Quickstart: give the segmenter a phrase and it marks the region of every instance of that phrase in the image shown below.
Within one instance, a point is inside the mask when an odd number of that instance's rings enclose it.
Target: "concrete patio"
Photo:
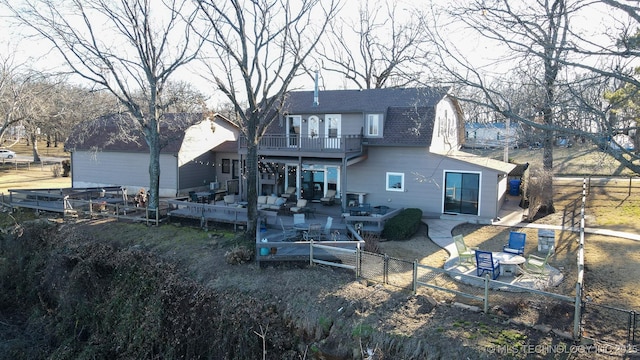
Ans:
[[[457,226],[468,222],[464,220],[434,219],[428,219],[426,218],[422,220],[428,225],[428,235],[431,240],[448,252],[450,256],[444,264],[444,269],[471,276],[476,276],[476,268],[475,263],[468,262],[459,264],[458,252],[453,241],[452,230]],[[500,275],[496,280],[505,283],[540,290],[544,290],[548,288],[556,286],[562,282],[564,276],[559,270],[546,264],[548,276],[542,276],[535,274],[522,274],[518,276],[504,275]],[[528,225],[521,222],[525,210],[519,207],[519,197],[510,197],[501,208],[499,218],[492,225],[511,227],[522,227]],[[471,285],[483,286],[483,280],[479,277],[477,282],[471,280],[471,278],[466,276],[457,278]],[[555,227],[548,227],[551,229],[558,229]]]

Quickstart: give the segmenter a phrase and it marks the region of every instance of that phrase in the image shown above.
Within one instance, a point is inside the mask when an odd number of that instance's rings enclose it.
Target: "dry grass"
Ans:
[[[554,148],[553,153],[554,162],[553,171],[555,175],[587,176],[592,175],[610,176],[613,175],[633,175],[633,173],[627,169],[621,168],[618,162],[609,155],[600,151],[596,145],[579,145],[569,148]],[[535,149],[522,148],[518,149],[510,149],[508,156],[510,162],[522,164],[529,163],[532,168],[542,169],[542,149]],[[500,160],[504,158],[504,149],[462,149],[466,152],[472,153]]]
[[[58,146],[56,148],[52,142],[48,148],[46,141],[42,139],[38,141],[37,145],[40,156],[65,157],[69,157],[69,153],[64,151],[64,145],[62,142],[58,142]],[[0,147],[8,148],[16,152],[17,154],[21,155],[32,156],[32,146],[26,144],[26,141],[22,140],[18,142],[14,142],[9,140],[5,140],[4,144]]]

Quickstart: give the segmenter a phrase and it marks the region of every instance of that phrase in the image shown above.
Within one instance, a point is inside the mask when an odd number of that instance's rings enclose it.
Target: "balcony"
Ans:
[[[258,146],[258,154],[262,155],[281,156],[313,156],[317,157],[321,152],[323,157],[341,158],[348,154],[356,154],[362,152],[362,135],[343,135],[339,137],[313,136],[314,137],[297,135],[293,136],[268,134],[263,136]],[[241,136],[239,140],[240,153],[246,153],[247,149],[247,137]]]

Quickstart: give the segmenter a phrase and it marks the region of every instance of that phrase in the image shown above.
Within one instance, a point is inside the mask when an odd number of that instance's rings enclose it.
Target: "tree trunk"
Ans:
[[[257,179],[258,169],[258,160],[257,151],[258,139],[256,139],[256,133],[255,126],[250,126],[247,134],[248,142],[246,165],[247,171],[247,198],[248,206],[247,210],[248,214],[248,225],[246,231],[246,235],[247,239],[255,239],[256,235],[257,220],[258,216],[257,209],[257,191],[258,183]]]
[[[41,162],[41,159],[38,151],[37,142],[37,135],[33,134],[30,136],[31,140],[33,156],[33,161],[37,163]]]
[[[149,197],[148,208],[153,209],[158,209],[159,201],[159,194],[160,164],[160,157],[159,134],[157,131],[149,130],[144,130],[147,131],[146,137],[149,147],[150,158],[149,161],[149,170],[150,180],[148,193]],[[154,119],[149,122],[150,129],[155,129],[156,119]]]

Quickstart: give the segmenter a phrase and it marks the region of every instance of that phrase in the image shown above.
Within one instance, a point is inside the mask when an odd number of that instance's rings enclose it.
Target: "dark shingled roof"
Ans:
[[[236,153],[238,150],[238,141],[226,141],[213,148],[212,150],[216,152],[221,152]]]
[[[313,106],[314,91],[290,92],[286,98],[286,105],[283,111],[293,114],[368,113],[381,113],[385,114],[383,138],[367,138],[368,145],[397,146],[430,146],[435,118],[435,107],[447,94],[447,88],[387,88],[385,89],[359,90],[332,90],[319,92],[319,106]]]
[[[433,132],[433,125],[435,117],[435,107],[401,107],[392,107],[388,109],[384,123],[383,138],[368,138],[367,140],[369,145],[383,145],[388,146],[392,145],[403,146],[430,146]]]
[[[286,105],[283,111],[294,114],[303,113],[313,114],[366,112],[371,113],[385,113],[389,107],[434,107],[447,93],[447,89],[443,88],[386,88],[384,89],[356,90],[328,90],[319,92],[319,106],[313,106],[314,91],[300,91],[288,93],[285,101]]]
[[[112,114],[78,124],[73,129],[65,144],[65,151],[84,150],[109,151],[136,152],[148,152],[149,149],[142,132],[137,125],[134,119],[128,114]],[[178,153],[180,148],[187,128],[203,119],[203,114],[191,114],[182,113],[178,114],[165,114],[160,129],[161,153]]]

